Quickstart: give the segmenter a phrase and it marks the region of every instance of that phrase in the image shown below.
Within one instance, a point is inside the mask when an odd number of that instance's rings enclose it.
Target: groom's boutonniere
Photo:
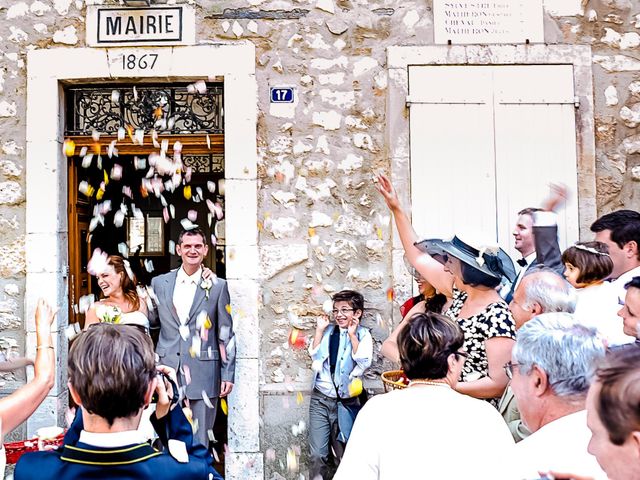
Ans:
[[[209,298],[210,291],[212,287],[212,281],[209,277],[208,279],[203,279],[200,285],[200,287],[204,289],[205,290],[205,294],[207,299]]]

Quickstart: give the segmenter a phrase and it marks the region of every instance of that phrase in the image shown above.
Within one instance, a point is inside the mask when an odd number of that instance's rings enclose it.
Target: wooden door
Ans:
[[[89,232],[90,212],[90,206],[87,199],[78,194],[78,176],[76,159],[70,157],[68,165],[68,220],[69,234],[68,243],[69,249],[68,253],[69,263],[69,315],[70,323],[78,322],[82,328],[84,324],[84,315],[78,311],[78,304],[81,298],[92,293],[91,280],[87,270],[87,266],[91,253]]]

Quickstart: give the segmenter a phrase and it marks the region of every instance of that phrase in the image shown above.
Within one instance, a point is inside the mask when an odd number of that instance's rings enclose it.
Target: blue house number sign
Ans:
[[[294,87],[270,87],[270,103],[294,103]]]

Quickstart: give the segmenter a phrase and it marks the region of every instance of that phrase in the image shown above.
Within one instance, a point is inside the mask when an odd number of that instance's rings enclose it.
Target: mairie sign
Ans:
[[[195,43],[195,16],[193,8],[187,5],[135,9],[131,8],[122,8],[88,7],[87,18],[87,43],[92,46],[137,45],[182,45]]]

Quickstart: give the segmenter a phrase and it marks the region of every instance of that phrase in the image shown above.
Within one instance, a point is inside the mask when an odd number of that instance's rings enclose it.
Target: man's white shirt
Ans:
[[[538,472],[555,471],[590,477],[596,480],[604,480],[608,478],[600,467],[595,457],[588,453],[588,444],[592,435],[586,424],[586,410],[582,410],[557,419],[545,425],[528,437],[515,445],[514,470],[512,480],[527,480],[539,478]]]
[[[177,273],[175,286],[173,294],[173,301],[179,321],[182,325],[186,324],[196,291],[201,280],[202,274],[202,266],[190,276],[184,271],[183,267],[180,267]]]

